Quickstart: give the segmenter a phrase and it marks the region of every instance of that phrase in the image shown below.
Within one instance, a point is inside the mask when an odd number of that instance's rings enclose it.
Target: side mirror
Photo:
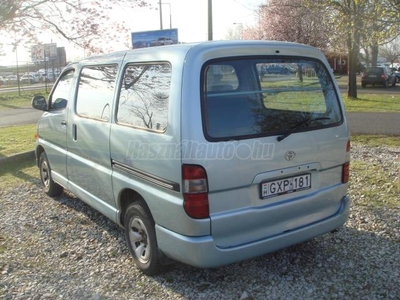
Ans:
[[[33,108],[44,111],[48,110],[48,107],[45,98],[42,96],[34,96],[32,99],[31,103]]]

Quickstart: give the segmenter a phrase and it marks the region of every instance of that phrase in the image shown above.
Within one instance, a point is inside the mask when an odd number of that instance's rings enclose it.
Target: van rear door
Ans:
[[[339,210],[342,198],[346,193],[346,184],[342,183],[343,164],[350,158],[346,149],[349,136],[339,95],[325,63],[316,59],[303,57],[298,58],[273,56],[257,58],[247,57],[211,60],[202,67],[202,114],[203,130],[207,145],[203,151],[190,151],[204,156],[196,158],[196,163],[203,166],[207,174],[212,235],[218,247],[223,248],[233,247],[271,237],[320,221],[333,215]]]

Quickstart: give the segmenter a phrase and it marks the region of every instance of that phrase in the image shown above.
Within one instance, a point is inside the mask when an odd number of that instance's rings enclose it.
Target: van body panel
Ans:
[[[116,205],[113,197],[111,179],[111,164],[109,150],[109,136],[110,124],[91,120],[75,116],[69,119],[69,123],[74,125],[68,127],[72,130],[68,134],[68,153],[67,160],[68,178],[70,183],[79,187],[95,197],[102,200],[112,206]],[[76,141],[72,132],[74,129],[76,136]]]
[[[187,236],[209,236],[211,231],[210,227],[210,223],[208,219],[198,220],[193,220],[187,216],[183,209],[183,205],[182,194],[167,188],[160,186],[149,181],[130,174],[121,170],[115,169],[113,173],[113,183],[114,191],[119,193],[115,195],[115,199],[121,199],[121,194],[126,188],[137,192],[146,202],[150,209],[153,217],[158,225],[167,227],[174,232]]]
[[[114,222],[118,223],[117,222],[116,215],[117,217],[117,211],[115,207],[106,202],[102,199],[97,197],[95,194],[91,193],[83,188],[82,189],[82,185],[78,185],[71,181],[69,181],[68,185],[68,189],[83,201]]]

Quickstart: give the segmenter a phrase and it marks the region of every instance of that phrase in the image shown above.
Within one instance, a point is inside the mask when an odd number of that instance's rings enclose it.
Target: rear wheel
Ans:
[[[125,216],[125,234],[129,250],[132,255],[136,265],[145,274],[151,276],[158,274],[162,270],[162,266],[159,262],[158,253],[158,248],[156,238],[154,221],[146,205],[141,200],[130,205],[127,210]]]
[[[42,152],[39,158],[39,165],[40,175],[41,181],[43,185],[43,188],[46,194],[51,197],[59,196],[62,192],[63,188],[60,185],[53,181],[51,174],[51,169],[47,156],[45,152]]]
[[[385,81],[383,85],[384,88],[387,88],[388,86],[388,81]]]

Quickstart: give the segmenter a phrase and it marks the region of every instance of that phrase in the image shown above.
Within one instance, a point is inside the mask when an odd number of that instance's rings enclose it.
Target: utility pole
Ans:
[[[159,2],[160,19],[160,27],[161,31],[163,29],[162,18],[162,4],[161,0]]]
[[[208,40],[211,41],[213,40],[213,32],[212,27],[213,29],[212,18],[212,0],[208,0]]]

